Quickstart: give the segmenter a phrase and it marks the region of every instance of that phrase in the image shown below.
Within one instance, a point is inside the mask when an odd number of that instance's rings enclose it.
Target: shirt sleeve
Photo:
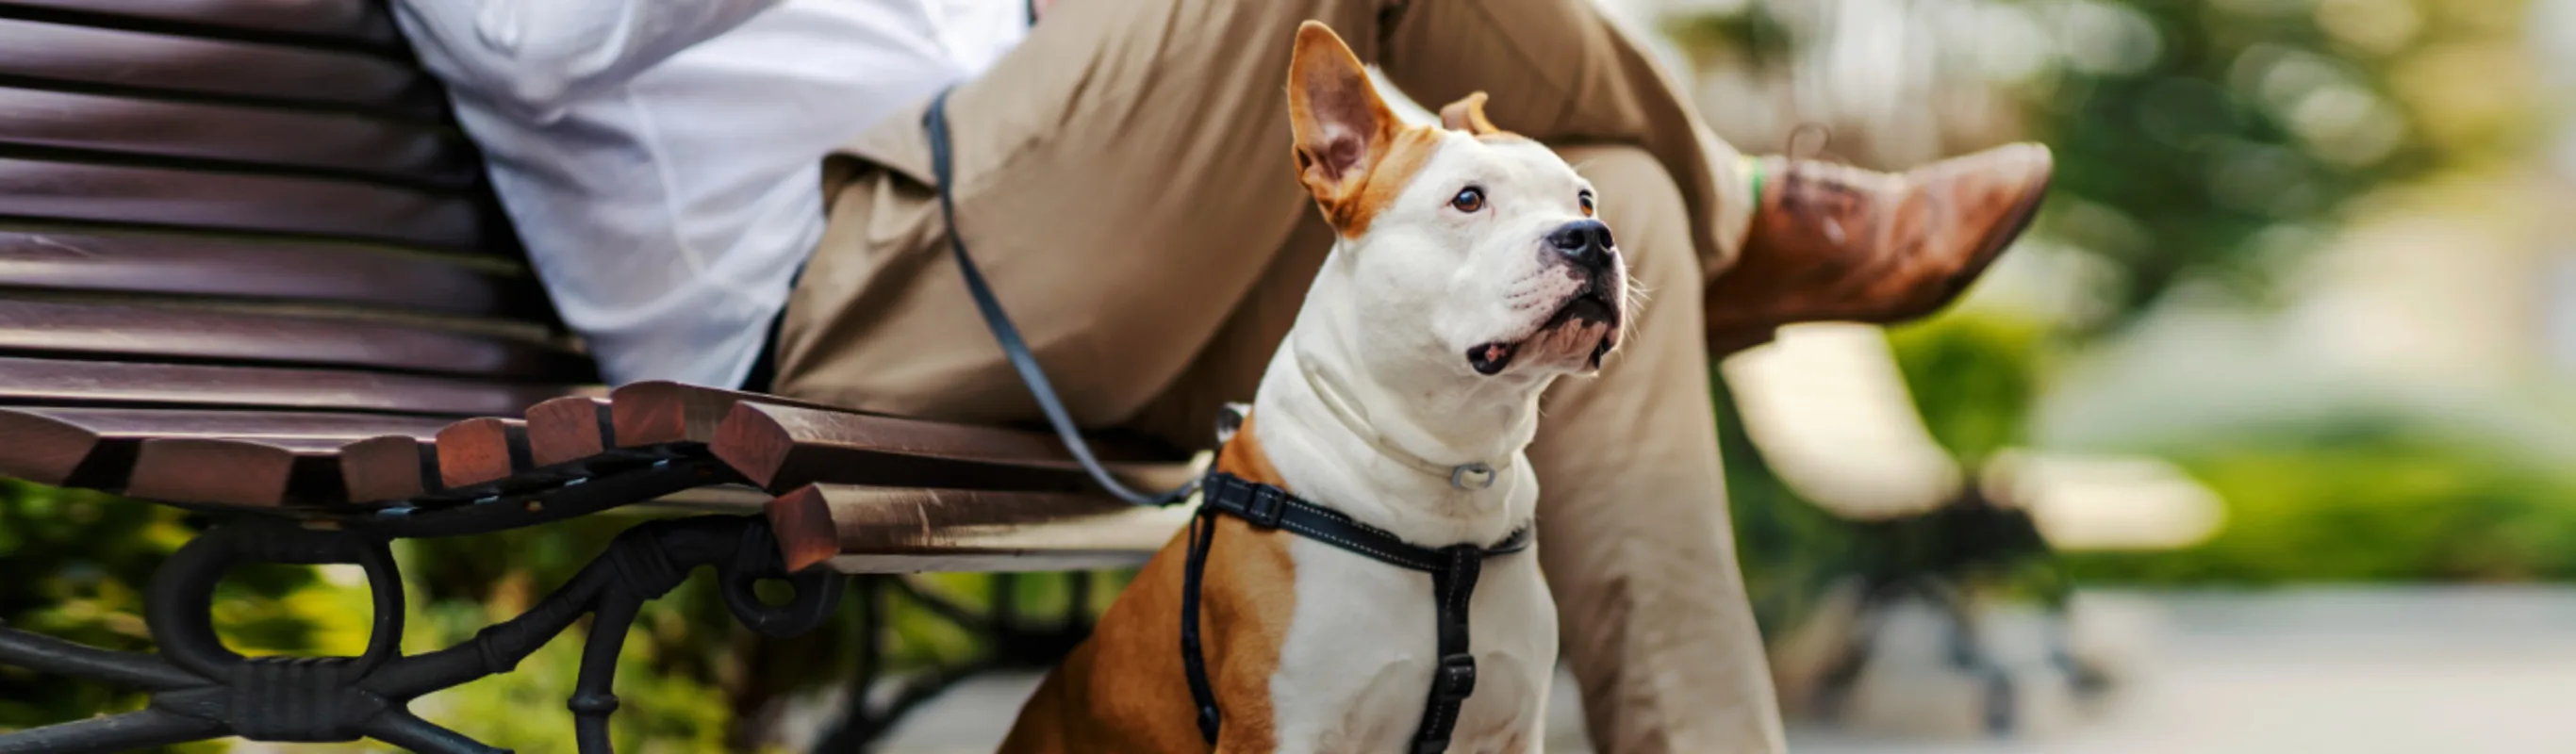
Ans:
[[[678,52],[731,29],[782,0],[402,0],[396,3],[397,19],[428,67],[453,87],[463,89],[542,124],[559,117],[564,106],[587,95],[616,86]]]

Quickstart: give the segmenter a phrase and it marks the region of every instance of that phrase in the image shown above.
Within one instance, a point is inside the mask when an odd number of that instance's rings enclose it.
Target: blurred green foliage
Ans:
[[[152,642],[141,620],[142,586],[151,569],[193,534],[181,511],[160,506],[140,505],[93,493],[53,489],[11,480],[0,480],[0,623],[109,649],[132,651],[148,649]],[[94,713],[130,711],[142,707],[141,695],[0,665],[0,730],[73,719]],[[276,606],[277,591],[234,596],[257,606]],[[294,649],[291,639],[304,637],[270,637],[272,649]]]
[[[2336,425],[2245,435],[2214,442],[2174,459],[2222,497],[2228,517],[2216,537],[2183,550],[2143,553],[2084,553],[2071,558],[2079,574],[2090,581],[2154,585],[2264,585],[2299,582],[2576,580],[2576,470],[2513,448],[2471,443],[2403,419],[2356,418]]]
[[[1890,329],[1886,332],[1908,389],[1931,436],[1968,468],[1975,468],[1998,452],[2027,442],[2026,427],[2032,405],[2047,377],[2051,333],[2046,323],[2029,318],[1965,310]]]
[[[2390,184],[2528,155],[2541,121],[2531,117],[2530,69],[2515,57],[2524,0],[1960,0],[1948,3],[1820,4],[1797,0],[1752,0],[1667,22],[1666,31],[1702,65],[1783,79],[1798,65],[1864,54],[1830,47],[1857,43],[1829,33],[1837,14],[1917,14],[1911,23],[1945,35],[1925,76],[1999,91],[2022,104],[2016,136],[2048,143],[2058,164],[2040,232],[2107,263],[2117,273],[2099,281],[2100,312],[2070,325],[2094,335],[2115,332],[2188,282],[2262,301],[2283,262],[2319,245],[2352,202]],[[1867,116],[1837,112],[1790,113],[1792,119],[1820,123]],[[1809,96],[1799,100],[1829,107],[1835,97]]]

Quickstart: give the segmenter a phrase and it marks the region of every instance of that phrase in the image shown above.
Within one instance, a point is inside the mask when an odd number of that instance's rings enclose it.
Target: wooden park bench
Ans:
[[[938,570],[1049,571],[1133,564],[1161,545],[1188,513],[1130,507],[1096,491],[1052,434],[879,416],[768,396],[661,382],[605,388],[539,288],[437,83],[414,62],[381,0],[0,0],[0,475],[198,509],[217,522],[163,565],[145,599],[158,655],[100,650],[17,629],[0,628],[0,663],[151,691],[146,710],[0,734],[0,751],[112,751],[231,735],[278,741],[376,740],[429,753],[495,750],[405,712],[409,699],[508,668],[586,613],[596,616],[573,707],[582,752],[605,752],[614,654],[638,603],[666,592],[698,564],[716,566],[733,614],[766,634],[798,633],[835,608],[844,574]],[[530,526],[630,505],[677,503],[717,515],[645,519],[588,568],[526,614],[451,650],[403,657],[397,649],[404,604],[387,542]],[[212,587],[228,567],[258,562],[359,564],[374,587],[375,629],[367,654],[353,658],[244,658],[222,647],[208,626]],[[1100,450],[1141,484],[1164,486],[1190,473],[1172,452],[1106,442]],[[796,599],[775,607],[750,596],[756,578],[789,578]]]

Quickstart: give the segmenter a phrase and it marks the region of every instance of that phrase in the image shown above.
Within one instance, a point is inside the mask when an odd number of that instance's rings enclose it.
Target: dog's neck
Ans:
[[[1370,352],[1365,314],[1331,304],[1328,290],[1314,293],[1266,371],[1254,404],[1256,439],[1293,492],[1418,545],[1489,544],[1532,522],[1537,486],[1522,453],[1535,434],[1539,394],[1551,379],[1526,375],[1462,376],[1456,367],[1407,361],[1393,348]],[[1480,462],[1497,470],[1490,487],[1456,486],[1446,472],[1423,468],[1423,461],[1440,468]]]

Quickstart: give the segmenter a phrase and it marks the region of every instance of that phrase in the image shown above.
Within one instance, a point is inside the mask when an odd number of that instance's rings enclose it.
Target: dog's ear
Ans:
[[[1318,21],[1307,21],[1300,27],[1292,60],[1288,96],[1297,163],[1301,181],[1327,206],[1349,200],[1373,162],[1384,153],[1400,127],[1400,122],[1375,89],[1362,63],[1335,33]]]
[[[1483,106],[1489,97],[1482,91],[1477,91],[1443,107],[1439,113],[1445,129],[1465,131],[1473,135],[1503,133],[1486,116]]]

